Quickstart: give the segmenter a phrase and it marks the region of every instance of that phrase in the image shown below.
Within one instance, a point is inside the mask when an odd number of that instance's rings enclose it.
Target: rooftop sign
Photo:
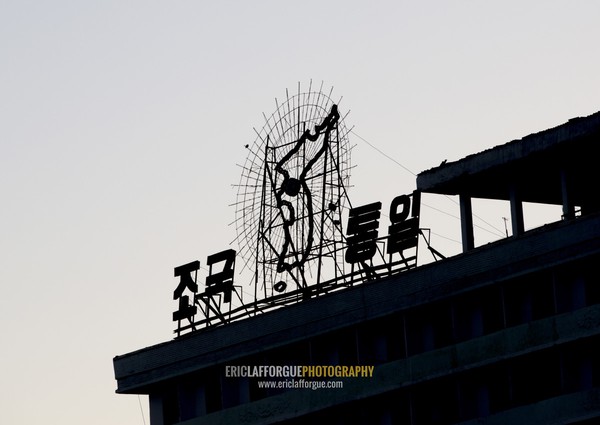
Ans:
[[[199,260],[176,267],[173,272],[178,281],[173,297],[180,305],[173,314],[173,320],[177,322],[176,336],[205,327],[222,324],[371,280],[376,280],[416,267],[419,228],[420,192],[397,196],[384,209],[388,217],[385,221],[381,219],[383,204],[379,202],[353,207],[348,197],[351,150],[348,139],[348,132],[337,103],[321,90],[314,91],[310,85],[308,91],[291,96],[286,91],[286,99],[268,119],[252,145],[246,145],[248,154],[237,189],[236,212],[237,250],[230,249],[207,256],[205,265],[209,268],[203,285],[198,284]],[[240,269],[250,271],[253,300],[244,300],[242,286],[233,283],[237,264]]]

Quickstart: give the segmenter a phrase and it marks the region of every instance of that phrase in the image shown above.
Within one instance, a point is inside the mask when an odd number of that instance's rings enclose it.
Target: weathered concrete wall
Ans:
[[[315,391],[308,389],[289,390],[285,393],[220,411],[209,415],[180,423],[180,425],[217,425],[230,424],[249,425],[270,424],[311,413],[350,401],[359,400],[444,377],[476,369],[500,361],[506,361],[526,354],[595,336],[600,335],[600,304],[574,312],[552,317],[501,331],[469,341],[375,367],[373,378],[345,378],[343,389],[322,389]],[[576,410],[569,403],[586,397],[569,395],[546,403],[554,407],[554,418],[572,417],[574,411],[600,414],[600,399],[590,406]],[[495,416],[505,419],[517,416],[521,422],[506,421],[490,418],[490,424],[527,423],[523,417],[542,417],[546,410],[529,407],[529,412],[524,416],[521,407],[518,413],[504,412]],[[556,423],[561,422],[532,421],[528,423]]]

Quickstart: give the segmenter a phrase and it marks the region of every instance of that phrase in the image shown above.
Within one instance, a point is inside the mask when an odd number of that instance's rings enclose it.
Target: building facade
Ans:
[[[600,269],[600,203],[596,188],[595,143],[600,143],[600,112],[423,172],[417,176],[417,189],[423,193],[459,196],[463,253],[385,278],[365,283],[221,326],[204,328],[170,341],[113,358],[118,394],[149,394],[151,425],[318,423],[343,424],[588,424],[600,422]],[[483,246],[474,246],[471,200],[478,198],[503,200],[510,202],[512,236]],[[562,205],[562,214],[554,222],[525,232],[523,204],[527,202]],[[291,376],[286,372],[302,369],[303,376]]]

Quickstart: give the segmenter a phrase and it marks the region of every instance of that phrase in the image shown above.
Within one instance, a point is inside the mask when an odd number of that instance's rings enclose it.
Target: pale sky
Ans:
[[[112,357],[172,339],[174,267],[228,248],[233,237],[235,189],[248,144],[275,109],[275,99],[311,81],[333,91],[355,132],[351,198],[354,205],[380,200],[386,205],[394,196],[412,192],[416,186],[414,173],[475,153],[600,110],[599,2],[595,1],[312,1],[66,1],[5,0],[0,3],[0,317],[0,424],[147,424],[147,397],[116,395]],[[447,255],[460,252],[458,208],[450,199],[424,196],[421,225],[433,229],[432,245]],[[509,208],[486,202],[475,205],[475,211],[496,229],[480,222],[475,234],[480,243],[500,237]]]

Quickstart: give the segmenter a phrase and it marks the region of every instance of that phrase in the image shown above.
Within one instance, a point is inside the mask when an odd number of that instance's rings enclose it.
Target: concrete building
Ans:
[[[222,326],[199,330],[173,340],[114,358],[118,394],[149,394],[151,425],[315,423],[342,424],[588,424],[600,422],[600,269],[600,202],[595,187],[597,176],[596,143],[600,143],[600,112],[423,172],[417,178],[418,191],[460,196],[463,253],[386,278],[356,286]],[[259,387],[260,378],[231,376],[232,367],[248,365],[374,365],[372,376],[328,377],[327,382],[342,382],[344,388],[286,388],[288,377],[277,378],[280,388]],[[474,244],[471,200],[479,198],[510,201],[512,236],[478,247]],[[562,213],[554,222],[525,232],[523,202],[562,205]]]

